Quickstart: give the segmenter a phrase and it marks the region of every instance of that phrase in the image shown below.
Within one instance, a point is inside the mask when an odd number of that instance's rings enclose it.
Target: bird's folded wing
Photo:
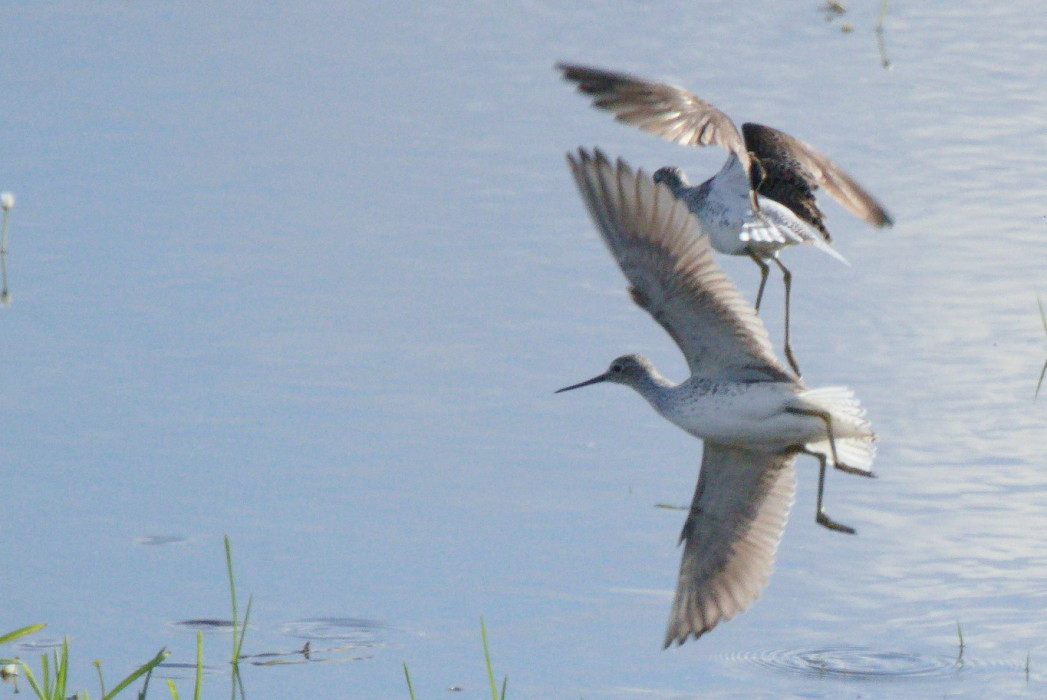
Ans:
[[[691,636],[697,638],[720,622],[728,620],[745,609],[756,599],[771,573],[775,554],[793,498],[795,482],[791,456],[746,450],[706,441],[697,489],[681,537],[685,545],[664,645],[681,644]]]
[[[605,241],[631,285],[632,298],[665,328],[681,349],[695,377],[717,381],[751,382],[795,380],[775,357],[765,328],[755,311],[716,264],[708,235],[703,231],[696,217],[662,184],[658,184],[642,170],[634,172],[621,159],[614,165],[598,150],[592,154],[583,149],[567,157],[581,195]]]

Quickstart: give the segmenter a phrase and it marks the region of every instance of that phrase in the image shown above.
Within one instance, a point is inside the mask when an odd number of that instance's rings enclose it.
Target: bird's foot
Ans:
[[[870,471],[849,466],[843,463],[834,463],[834,467],[839,470],[843,471],[847,473],[862,476],[869,478],[877,478],[875,473]]]
[[[819,511],[816,516],[816,522],[821,525],[831,530],[847,534],[857,534],[855,529],[832,520],[824,511]]]

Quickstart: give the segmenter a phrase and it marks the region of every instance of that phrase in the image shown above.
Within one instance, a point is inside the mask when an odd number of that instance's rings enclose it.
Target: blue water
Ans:
[[[208,698],[228,694],[228,628],[208,623],[229,618],[222,535],[231,536],[241,607],[253,596],[245,653],[294,662],[308,640],[317,662],[244,667],[248,698],[407,698],[401,663],[408,662],[418,698],[485,696],[479,619],[485,617],[496,673],[509,675],[509,698],[810,698],[1043,697],[1047,680],[1047,395],[1032,399],[1047,346],[1035,299],[1047,295],[1047,52],[1047,12],[1039,1],[889,5],[884,28],[885,70],[874,31],[879,2],[856,0],[844,16],[829,20],[816,3],[744,3],[490,3],[469,1],[399,10],[382,4],[298,3],[281,7],[141,2],[28,3],[6,8],[0,27],[0,189],[15,191],[7,265],[13,304],[0,310],[0,474],[4,481],[0,632],[43,621],[48,629],[0,653],[31,658],[68,635],[76,686],[97,693],[91,661],[101,659],[110,682],[167,646],[173,664],[193,663],[195,629],[204,629]],[[860,531],[848,538],[814,524],[815,465],[800,461],[798,496],[769,586],[750,611],[679,649],[659,649],[680,553],[675,546],[683,513],[653,506],[689,502],[701,446],[617,386],[555,397],[552,390],[595,374],[620,353],[642,351],[675,380],[686,368],[667,336],[627,299],[621,277],[593,231],[562,162],[568,148],[594,145],[648,169],[676,162],[698,179],[721,164],[723,153],[680,149],[591,110],[551,69],[557,59],[590,63],[684,84],[739,119],[769,123],[817,145],[884,200],[898,224],[877,232],[828,203],[829,224],[849,268],[807,249],[784,254],[794,272],[793,343],[809,384],[853,386],[881,437],[876,482],[831,474],[827,494],[831,515]],[[755,266],[739,258],[722,263],[747,295],[755,290]],[[763,318],[780,338],[780,289],[771,279]],[[172,665],[162,673],[190,693],[190,672]]]

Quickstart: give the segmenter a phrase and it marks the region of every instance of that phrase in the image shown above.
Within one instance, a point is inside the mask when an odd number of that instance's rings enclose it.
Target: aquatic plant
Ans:
[[[20,671],[39,700],[67,700],[71,698],[78,700],[91,700],[87,691],[79,691],[69,694],[68,687],[69,651],[67,638],[63,638],[61,647],[52,651],[51,656],[46,653],[41,656],[39,676],[20,658],[0,659],[0,665],[6,669],[14,665]],[[153,658],[133,671],[111,690],[107,692],[100,662],[95,661],[94,665],[98,674],[102,700],[111,700],[144,675],[143,687],[138,694],[139,700],[145,699],[152,671],[170,655],[162,648]],[[44,623],[28,626],[0,636],[0,645],[33,633],[45,627]]]
[[[501,685],[501,689],[499,694],[493,670],[487,638],[486,625],[483,617],[481,617],[480,624],[482,645],[486,669],[490,686],[492,700],[505,700],[507,688],[508,676],[504,677]],[[416,700],[410,675],[408,665],[404,662],[403,667],[410,700]]]

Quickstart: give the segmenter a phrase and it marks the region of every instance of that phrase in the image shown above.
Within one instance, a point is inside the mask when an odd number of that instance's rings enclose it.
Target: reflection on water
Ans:
[[[15,198],[13,193],[5,191],[0,193],[0,211],[2,211],[0,223],[0,306],[8,306],[11,302],[11,297],[8,286],[7,263],[8,236],[10,211],[14,206]]]
[[[146,546],[161,546],[184,545],[190,542],[189,538],[175,535],[150,535],[137,537],[133,540],[135,544]]]
[[[188,620],[172,622],[171,624],[175,626],[196,630],[204,631],[225,630],[232,630],[234,626],[232,620],[216,619],[190,619]]]
[[[1043,382],[1044,378],[1047,373],[1047,359],[1045,359],[1043,366],[1040,371],[1039,377],[1037,383],[1034,398],[1038,398]],[[1038,295],[1037,300],[1039,308],[1041,322],[1043,326],[1045,334],[1047,334],[1047,313],[1045,311],[1042,299]]]

